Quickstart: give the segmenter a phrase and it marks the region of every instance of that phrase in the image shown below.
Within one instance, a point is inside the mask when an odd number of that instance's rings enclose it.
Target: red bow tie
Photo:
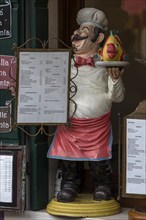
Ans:
[[[76,56],[75,66],[76,64],[76,66],[80,66],[85,65],[94,66],[93,57],[90,57],[86,58],[86,59],[79,56]]]

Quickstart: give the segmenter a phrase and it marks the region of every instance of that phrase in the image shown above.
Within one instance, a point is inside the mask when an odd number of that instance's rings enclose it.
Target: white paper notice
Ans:
[[[24,52],[20,52],[19,63],[19,74],[18,97],[17,122],[18,124],[35,123],[39,124],[42,123],[67,123],[68,107],[68,86],[69,68],[69,51],[59,51],[53,52],[49,51],[39,52],[30,52],[26,51]]]
[[[12,186],[13,174],[12,176],[13,172],[13,156],[9,155],[11,156],[5,155],[0,155],[0,202],[7,203],[12,203]]]
[[[135,194],[146,195],[146,120],[140,119],[127,119],[126,130],[127,130],[126,135],[126,185],[126,193],[133,194]]]

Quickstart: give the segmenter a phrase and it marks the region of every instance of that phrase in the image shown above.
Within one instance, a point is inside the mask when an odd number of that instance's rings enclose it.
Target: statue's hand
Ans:
[[[124,72],[124,68],[120,69],[122,68],[116,67],[108,67],[107,70],[108,75],[110,75],[113,81],[115,81],[121,77],[121,76]]]

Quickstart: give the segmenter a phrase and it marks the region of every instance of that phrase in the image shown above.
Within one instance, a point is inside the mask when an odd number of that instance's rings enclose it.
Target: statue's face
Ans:
[[[94,49],[96,47],[97,49],[97,43],[91,41],[94,36],[94,27],[91,25],[81,25],[78,30],[75,31],[71,38],[73,49],[76,54],[84,54],[88,53]]]

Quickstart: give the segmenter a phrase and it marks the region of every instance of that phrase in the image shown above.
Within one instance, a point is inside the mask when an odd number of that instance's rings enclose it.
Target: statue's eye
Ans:
[[[83,27],[81,30],[88,33],[89,32],[89,28],[87,27]]]
[[[116,47],[119,47],[119,44],[115,44]]]

